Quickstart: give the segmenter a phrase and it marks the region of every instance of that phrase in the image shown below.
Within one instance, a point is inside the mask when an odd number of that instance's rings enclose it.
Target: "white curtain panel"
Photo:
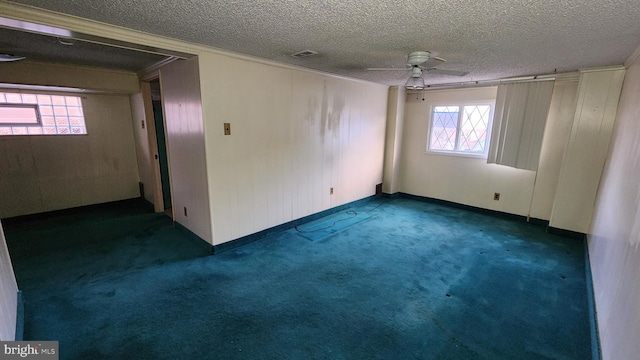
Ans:
[[[487,162],[528,170],[537,170],[545,125],[550,105],[554,81],[538,81],[534,82],[516,83],[499,85],[497,95],[491,139]]]

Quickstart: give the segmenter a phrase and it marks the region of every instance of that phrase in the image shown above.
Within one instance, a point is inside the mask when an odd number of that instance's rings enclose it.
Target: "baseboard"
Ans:
[[[602,358],[600,343],[597,314],[593,284],[592,272],[591,272],[589,252],[587,236],[583,237],[585,252],[585,279],[587,291],[587,297],[589,316],[591,341],[592,359],[595,360],[601,360]]]
[[[562,229],[549,226],[547,228],[547,232],[553,234],[562,236],[579,240],[583,240],[586,239],[586,234],[569,230]]]
[[[22,341],[24,338],[24,306],[23,295],[22,291],[18,290],[17,295],[17,307],[16,322],[15,341]]]
[[[184,234],[187,239],[196,244],[205,248],[210,254],[214,254],[214,250],[212,245],[208,242],[200,237],[196,234],[181,224],[174,221],[174,225],[178,230]]]
[[[155,207],[154,204],[145,198],[141,198],[141,199],[143,203],[145,208],[149,210],[150,212],[154,212],[155,211]]]
[[[387,193],[382,193],[381,195],[386,198],[391,199],[393,199],[400,198],[401,194],[402,193],[395,193],[391,194]]]
[[[520,215],[494,210],[487,209],[440,199],[415,195],[399,192],[401,193],[390,194],[384,194],[390,198],[403,198],[432,203],[475,212],[512,220],[527,222],[536,225],[547,226],[549,221],[535,218],[530,218],[526,216]]]
[[[11,225],[34,221],[46,219],[51,217],[81,214],[91,210],[124,206],[131,204],[136,204],[146,200],[142,200],[138,196],[137,198],[133,198],[95,204],[86,205],[78,207],[49,211],[40,213],[23,215],[1,219],[4,225]]]
[[[360,205],[373,199],[377,196],[373,195],[368,197],[345,204],[319,212],[279,225],[246,236],[213,246],[213,254],[218,254],[222,252],[237,248],[274,234],[279,233],[292,228],[317,219],[330,215],[348,208]]]

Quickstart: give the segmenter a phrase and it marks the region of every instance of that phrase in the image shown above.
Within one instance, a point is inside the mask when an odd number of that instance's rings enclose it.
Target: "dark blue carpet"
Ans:
[[[353,225],[372,218],[372,216],[367,212],[357,212],[354,210],[345,210],[302,225],[289,230],[312,241],[316,241],[324,239]]]
[[[135,204],[7,226],[5,230],[25,303],[25,339],[60,340],[61,359],[589,359],[590,345],[583,242],[547,234],[542,227],[433,204],[400,198],[371,201],[349,211],[358,216],[333,223],[347,212],[297,227],[302,230],[324,229],[305,233],[291,229],[228,252],[206,257],[207,247],[187,239],[164,215],[147,213]]]

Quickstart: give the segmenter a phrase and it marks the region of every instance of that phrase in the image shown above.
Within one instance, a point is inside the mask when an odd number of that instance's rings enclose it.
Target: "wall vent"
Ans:
[[[298,58],[307,57],[312,56],[318,54],[316,51],[310,50],[304,50],[297,52],[290,55],[290,56]]]

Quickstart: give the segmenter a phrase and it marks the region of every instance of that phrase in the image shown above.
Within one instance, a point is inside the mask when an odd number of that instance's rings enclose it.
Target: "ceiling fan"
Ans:
[[[422,77],[423,71],[436,74],[455,76],[465,76],[468,72],[453,70],[436,69],[436,65],[443,62],[446,62],[446,60],[429,51],[416,51],[408,54],[407,64],[407,68],[367,68],[367,70],[380,71],[412,71],[411,75],[405,84],[406,89],[421,90],[425,88],[424,80]]]
[[[21,60],[26,58],[21,56],[17,56],[10,54],[0,53],[0,62],[9,62]]]

